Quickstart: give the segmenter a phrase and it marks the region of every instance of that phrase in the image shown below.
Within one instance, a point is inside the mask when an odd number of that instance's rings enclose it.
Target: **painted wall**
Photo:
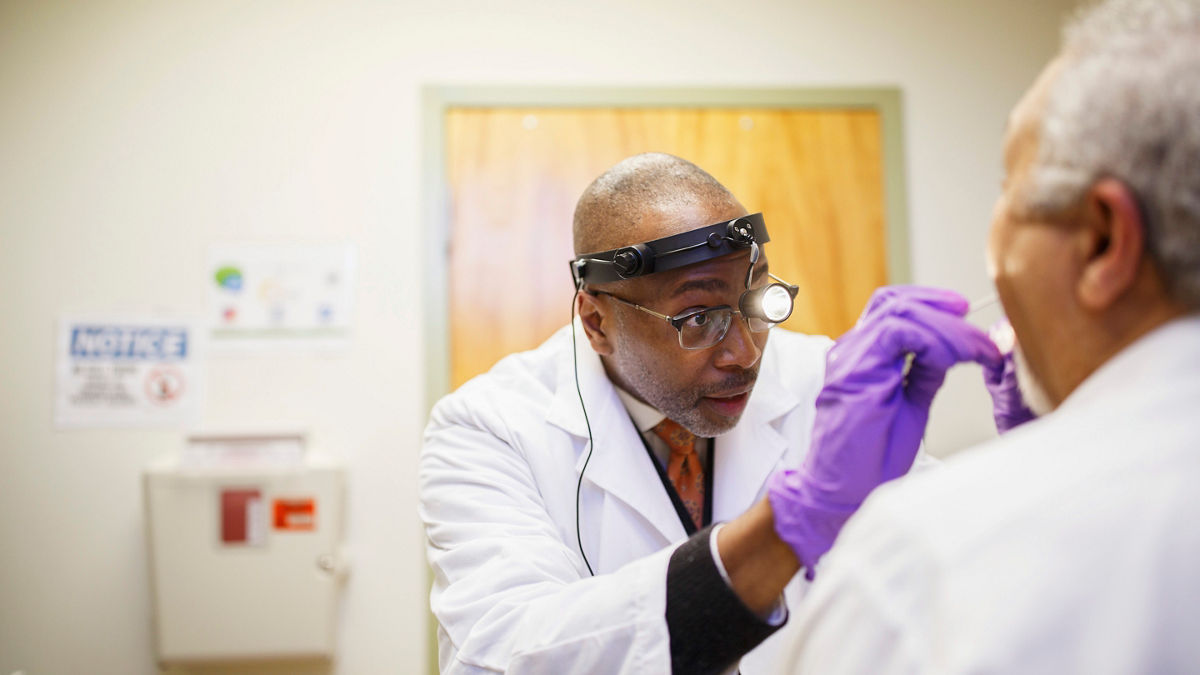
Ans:
[[[352,349],[329,357],[278,355],[211,359],[204,425],[213,427],[300,426],[311,430],[312,445],[347,462],[350,480],[348,543],[355,565],[344,601],[337,673],[420,673],[426,662],[425,569],[417,520],[415,466],[424,414],[423,303],[420,85],[431,84],[742,86],[900,86],[904,94],[914,280],[953,287],[974,298],[989,290],[981,256],[992,201],[998,190],[1001,136],[1008,110],[1056,47],[1057,25],[1070,0],[858,0],[567,3],[539,0],[414,2],[96,2],[0,2],[0,411],[0,673],[148,673],[154,671],[140,487],[141,467],[180,445],[181,431],[55,431],[51,424],[54,322],[63,311],[124,309],[202,312],[207,247],[213,243],[351,241],[359,247],[357,318]],[[952,394],[936,407],[928,444],[940,455],[990,435],[986,397],[973,372],[951,376]]]

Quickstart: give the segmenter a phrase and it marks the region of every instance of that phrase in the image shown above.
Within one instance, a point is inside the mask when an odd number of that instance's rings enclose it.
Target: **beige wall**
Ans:
[[[312,430],[313,445],[344,459],[350,470],[348,541],[355,565],[343,608],[339,673],[418,673],[425,659],[425,584],[414,472],[424,414],[423,309],[420,85],[427,84],[775,86],[900,86],[904,93],[913,271],[916,281],[951,286],[974,298],[989,288],[981,260],[985,229],[999,179],[1000,139],[1007,111],[1055,47],[1057,24],[1069,0],[842,0],[707,2],[622,0],[612,3],[548,2],[128,2],[0,2],[0,423],[0,673],[153,673],[139,476],[144,463],[178,446],[179,431],[54,431],[50,425],[55,319],[62,311],[161,308],[200,313],[207,245],[233,241],[353,241],[360,252],[355,339],[348,353],[324,357],[271,356],[211,359],[205,424],[211,426],[301,425]],[[936,408],[929,446],[941,454],[989,435],[985,395],[974,372],[952,377],[954,397]]]

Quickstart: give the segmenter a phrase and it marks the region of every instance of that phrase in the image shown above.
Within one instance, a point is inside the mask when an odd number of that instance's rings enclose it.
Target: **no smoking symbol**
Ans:
[[[162,367],[153,369],[148,373],[145,383],[145,391],[147,396],[152,402],[162,405],[168,405],[179,399],[185,388],[183,375],[176,368]]]

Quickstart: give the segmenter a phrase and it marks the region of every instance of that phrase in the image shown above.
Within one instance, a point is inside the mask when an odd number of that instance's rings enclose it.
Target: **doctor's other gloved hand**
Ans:
[[[990,331],[991,337],[1003,354],[1002,361],[998,367],[984,367],[984,383],[993,401],[993,415],[998,432],[1002,434],[1017,426],[1036,418],[1036,414],[1027,405],[1018,386],[1017,371],[1015,359],[1015,339],[1010,325],[1004,320],[992,327]]]
[[[952,291],[911,286],[896,286],[877,289],[855,327],[838,340],[827,355],[824,386],[818,397],[811,447],[801,467],[775,473],[768,482],[768,496],[774,515],[776,532],[793,550],[811,580],[818,560],[830,548],[843,525],[874,488],[907,472],[915,459],[928,418],[930,405],[950,366],[971,360],[992,368],[1002,368],[1002,356],[986,334],[962,320],[969,306],[965,299]]]

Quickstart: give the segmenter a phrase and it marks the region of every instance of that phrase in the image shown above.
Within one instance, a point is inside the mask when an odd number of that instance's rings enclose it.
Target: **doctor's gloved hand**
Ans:
[[[950,366],[971,360],[992,368],[1002,368],[1002,356],[986,334],[962,320],[969,306],[966,300],[952,291],[911,286],[896,286],[877,289],[855,327],[839,339],[827,355],[824,387],[818,396],[811,448],[801,468],[774,473],[768,483],[768,498],[774,513],[776,534],[792,548],[811,580],[818,560],[832,545],[841,528],[876,486],[906,473],[914,461],[928,418],[930,405]]]
[[[990,333],[993,340],[1004,354],[999,367],[984,367],[985,385],[993,401],[993,414],[998,432],[1002,434],[1037,417],[1024,400],[1018,385],[1014,352],[1014,338],[1011,327],[1006,320],[992,327]]]

